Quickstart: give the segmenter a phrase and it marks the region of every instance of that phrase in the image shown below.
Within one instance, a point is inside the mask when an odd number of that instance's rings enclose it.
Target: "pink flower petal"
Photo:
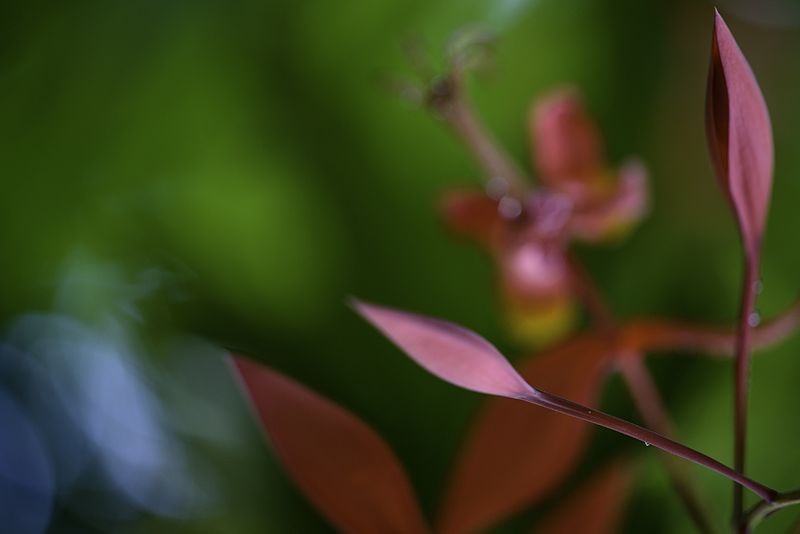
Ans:
[[[599,242],[615,237],[631,227],[635,223],[642,219],[647,212],[649,199],[647,171],[643,164],[635,159],[630,159],[623,164],[618,173],[618,181],[612,194],[599,202],[595,202],[582,206],[573,216],[570,222],[570,229],[573,235],[579,239],[590,242]]]
[[[771,192],[773,168],[773,142],[769,114],[761,91],[750,67],[730,31],[720,15],[716,12],[715,19],[707,90],[706,113],[706,127],[712,163],[735,212],[746,250],[753,256],[757,255],[764,230]]]
[[[478,392],[514,398],[526,397],[535,391],[519,375],[505,358],[494,346],[478,335],[461,327],[445,321],[356,301],[352,304],[356,310],[409,356],[425,369],[442,379],[458,386]]]
[[[549,185],[558,188],[570,182],[588,182],[605,168],[604,150],[598,129],[587,113],[578,92],[570,87],[555,91],[536,101],[530,115],[529,126],[535,157],[534,165],[543,181]]]
[[[245,358],[232,357],[232,363],[239,375],[271,445],[296,485],[316,507],[338,530],[350,534],[370,534],[378,532],[421,534],[429,531],[404,470],[391,450],[375,432],[349,412],[285,376]]]

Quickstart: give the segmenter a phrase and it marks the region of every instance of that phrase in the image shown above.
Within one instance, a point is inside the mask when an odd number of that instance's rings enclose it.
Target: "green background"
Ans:
[[[430,115],[402,103],[378,83],[384,73],[408,73],[400,44],[418,34],[438,53],[455,29],[481,22],[499,34],[494,69],[471,86],[485,121],[521,163],[529,162],[524,120],[532,98],[564,82],[579,85],[603,130],[612,163],[634,153],[643,158],[651,172],[653,204],[649,217],[623,244],[578,250],[620,317],[657,314],[720,324],[735,320],[742,258],[735,226],[707,162],[703,113],[713,5],[693,0],[526,0],[236,1],[5,1],[0,20],[0,319],[8,328],[31,311],[65,314],[101,331],[111,316],[124,326],[138,357],[162,378],[152,388],[168,406],[163,422],[181,441],[210,502],[177,519],[144,510],[100,520],[89,512],[101,502],[90,492],[62,498],[52,519],[55,532],[325,532],[330,530],[292,486],[259,436],[213,344],[249,354],[289,374],[352,410],[384,436],[404,463],[429,517],[436,509],[454,453],[482,398],[441,383],[415,366],[346,308],[349,295],[447,318],[480,332],[513,358],[522,355],[504,339],[489,260],[476,246],[454,240],[442,227],[434,206],[448,186],[480,185],[481,173],[464,149]],[[750,1],[719,4],[758,76],[772,113],[777,157],[772,207],[764,250],[761,312],[767,317],[788,306],[800,289],[799,209],[800,136],[800,4]],[[799,341],[792,340],[756,359],[753,369],[749,466],[753,477],[780,490],[800,486],[800,433],[798,427]],[[651,363],[686,443],[728,463],[731,459],[731,363],[667,354]],[[687,532],[689,524],[657,461],[657,452],[603,430],[595,432],[591,452],[563,488],[564,492],[620,449],[642,458],[644,468],[627,514],[626,531]],[[722,525],[728,516],[730,484],[720,476],[692,467]],[[604,389],[604,409],[636,420],[627,395],[616,378]],[[525,532],[555,499],[498,527],[497,532]],[[798,514],[790,509],[767,521],[763,532],[783,532]]]

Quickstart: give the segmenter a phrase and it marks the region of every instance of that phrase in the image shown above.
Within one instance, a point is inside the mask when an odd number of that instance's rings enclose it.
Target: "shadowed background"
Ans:
[[[490,261],[477,247],[451,238],[434,211],[441,192],[454,185],[480,185],[481,173],[465,150],[430,115],[402,103],[378,83],[383,73],[408,72],[400,44],[418,34],[437,55],[455,29],[481,22],[499,35],[493,71],[470,84],[477,104],[490,127],[521,163],[529,165],[525,118],[532,98],[565,83],[578,85],[602,128],[612,163],[637,153],[652,172],[653,208],[645,223],[620,245],[578,249],[619,316],[658,315],[730,324],[736,315],[741,264],[738,236],[706,157],[703,110],[713,5],[698,1],[550,0],[228,2],[224,1],[6,2],[0,16],[0,415],[0,519],[13,517],[15,532],[324,532],[331,531],[292,486],[261,439],[221,357],[221,346],[251,355],[315,388],[360,416],[386,438],[404,463],[429,517],[434,514],[458,445],[482,398],[444,384],[420,370],[354,315],[344,304],[348,294],[441,317],[479,331],[513,358],[521,355],[503,336]],[[763,260],[762,316],[770,316],[791,303],[800,288],[800,250],[797,244],[800,156],[795,125],[800,121],[800,2],[720,0],[719,5],[761,82],[773,119],[777,168]],[[780,490],[800,486],[800,435],[797,431],[798,340],[792,340],[754,360],[748,469],[755,478]],[[650,360],[686,444],[731,463],[732,364],[677,355]],[[554,498],[498,527],[497,532],[527,532],[538,516],[605,459],[622,450],[645,461],[626,519],[626,531],[685,532],[691,527],[652,450],[603,430],[595,432],[590,453]],[[717,475],[692,468],[709,502],[726,517],[731,484]],[[636,421],[625,390],[614,379],[605,388],[603,408]],[[798,513],[790,509],[765,522],[763,532],[783,532]]]

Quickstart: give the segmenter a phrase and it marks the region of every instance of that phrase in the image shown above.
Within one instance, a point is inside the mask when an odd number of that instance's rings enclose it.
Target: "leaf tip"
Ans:
[[[463,388],[482,393],[515,398],[525,398],[536,392],[517,372],[508,361],[493,345],[477,334],[458,325],[442,320],[393,309],[353,299],[351,304],[354,310],[377,329],[420,366],[441,379]]]
[[[762,92],[752,69],[719,11],[715,9],[712,37],[711,57],[706,98],[706,126],[712,165],[734,210],[747,253],[753,257],[758,254],[768,211],[772,182],[774,150],[769,112]]]

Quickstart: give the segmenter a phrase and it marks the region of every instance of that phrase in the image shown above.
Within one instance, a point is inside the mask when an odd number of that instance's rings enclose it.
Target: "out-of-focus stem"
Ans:
[[[756,255],[747,254],[745,260],[739,326],[736,345],[735,370],[734,429],[734,467],[739,473],[744,473],[746,455],[747,413],[750,360],[750,342],[752,327],[751,319],[754,315],[758,266],[758,259]],[[737,483],[733,489],[733,514],[734,524],[741,524],[743,508],[743,490]]]
[[[428,96],[428,105],[454,132],[473,155],[487,175],[487,179],[501,179],[506,183],[511,193],[520,198],[528,188],[524,175],[504,150],[497,144],[492,136],[485,128],[474,111],[463,90],[463,81],[459,73],[454,72],[434,84]]]
[[[620,345],[627,350],[635,352],[666,351],[694,351],[710,355],[723,356],[733,356],[735,351],[737,335],[736,329],[727,329],[716,327],[704,327],[667,319],[636,319],[622,326]],[[766,348],[783,340],[797,330],[800,325],[800,300],[798,300],[778,316],[752,329],[751,348],[756,349]]]
[[[639,355],[622,355],[617,362],[618,367],[629,390],[636,406],[648,427],[665,436],[675,436],[674,426],[671,420],[656,386],[644,362]],[[698,529],[702,532],[707,533],[713,532],[709,516],[684,465],[677,461],[673,456],[665,455],[662,459],[673,486]]]
[[[615,328],[615,322],[611,311],[601,291],[587,272],[576,256],[570,252],[567,257],[573,288],[584,304],[596,328],[605,331],[609,331]]]

